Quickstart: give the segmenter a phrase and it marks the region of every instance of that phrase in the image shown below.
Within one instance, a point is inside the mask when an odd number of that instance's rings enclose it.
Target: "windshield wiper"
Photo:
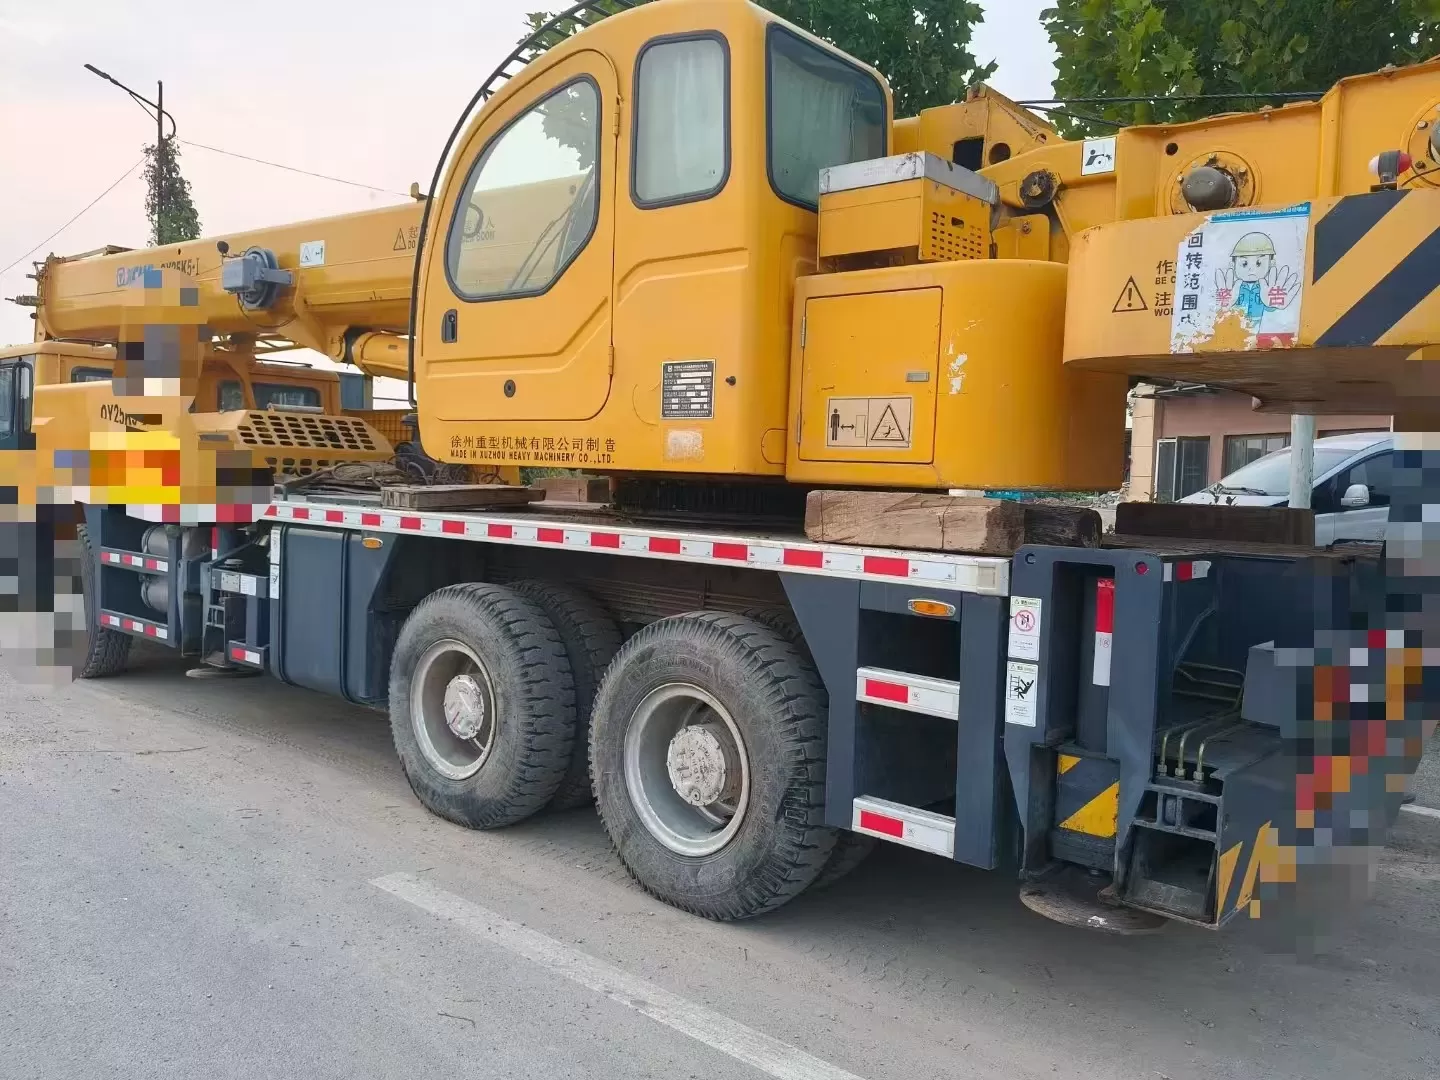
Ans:
[[[1251,487],[1240,486],[1236,487],[1218,484],[1211,490],[1216,493],[1235,494],[1240,494],[1271,497],[1273,493],[1264,490]]]

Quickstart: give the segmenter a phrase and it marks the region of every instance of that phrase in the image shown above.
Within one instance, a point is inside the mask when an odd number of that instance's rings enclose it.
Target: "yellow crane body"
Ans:
[[[1119,905],[1211,927],[1258,908],[1263,887],[1303,880],[1318,843],[1321,804],[1358,837],[1380,808],[1381,787],[1349,783],[1352,762],[1401,781],[1393,755],[1341,757],[1305,738],[1310,685],[1275,654],[1332,618],[1348,575],[1377,623],[1358,641],[1415,665],[1413,529],[1421,492],[1394,484],[1385,574],[1340,549],[1320,594],[1314,558],[1194,537],[990,545],[990,515],[1018,522],[1030,508],[910,496],[904,489],[1112,489],[1120,485],[1126,389],[1132,379],[1203,381],[1252,393],[1265,407],[1410,410],[1440,431],[1432,362],[1440,345],[1440,192],[1440,62],[1348,80],[1318,102],[1073,141],[993,91],[898,122],[879,74],[745,0],[659,0],[596,20],[559,45],[538,31],[495,76],[485,108],[460,124],[429,198],[403,206],[156,249],[47,260],[38,277],[37,342],[0,367],[0,488],[44,530],[95,528],[84,672],[118,671],[113,634],[159,637],[214,666],[239,665],[367,704],[388,700],[398,751],[418,798],[457,822],[508,825],[545,804],[578,763],[625,862],[647,891],[725,919],[771,909],[826,871],[831,829],[892,840],[981,868],[1019,857],[1032,907],[1067,918],[1048,888],[1051,868],[1110,873]],[[413,382],[426,452],[484,474],[540,465],[675,482],[637,513],[525,515],[464,506],[477,492],[366,491],[303,489],[274,500],[273,474],[390,457],[392,445],[362,418],[276,407],[229,409],[207,380],[246,379],[246,405],[267,354],[298,346]],[[793,526],[795,486],[896,488],[932,520],[884,545],[762,528],[768,509]],[[558,628],[645,625],[611,660],[556,646],[543,664],[512,636],[548,623]],[[568,700],[534,724],[479,685],[561,687],[584,661],[600,687],[589,711]],[[801,882],[793,841],[753,824],[760,804],[795,806],[814,859]],[[1425,718],[1402,702],[1385,720],[1413,772]],[[985,540],[960,552],[944,532],[952,508],[985,515]],[[711,792],[658,768],[621,768],[633,758],[702,761]],[[674,722],[654,707],[656,678],[701,693]],[[826,772],[746,768],[755,752],[798,760],[824,746]],[[808,650],[824,680],[769,663],[794,626],[795,662]],[[737,740],[706,749],[721,724],[692,722],[701,704],[722,716]],[[485,730],[541,743],[490,755]],[[66,384],[81,363],[110,364],[110,379]],[[500,581],[536,597],[519,622]],[[790,734],[771,732],[782,695]],[[1111,926],[1110,902],[1081,919]]]
[[[737,0],[660,0],[605,19],[530,60],[462,130],[431,200],[146,251],[47,262],[40,275],[37,336],[111,342],[134,311],[136,284],[155,268],[193,280],[201,324],[217,354],[306,346],[377,375],[413,376],[426,450],[439,460],[482,468],[563,467],[595,472],[789,480],[794,483],[939,488],[1110,489],[1120,484],[1126,379],[1201,380],[1254,394],[1264,408],[1397,410],[1397,403],[1436,399],[1430,356],[1440,339],[1440,302],[1422,271],[1437,214],[1440,61],[1348,79],[1320,100],[1071,142],[1005,97],[981,88],[961,102],[896,121],[887,85],[876,72],[753,5]],[[1404,168],[1380,184],[1372,166],[1392,149]],[[1181,248],[1209,236],[1230,246],[1223,258]],[[1413,292],[1415,301],[1386,321],[1384,305]]]
[[[952,168],[938,184],[894,154],[888,89],[879,75],[751,5],[719,0],[654,4],[609,18],[543,57],[505,85],[462,136],[450,173],[431,210],[436,240],[425,246],[416,352],[421,425],[432,453],[461,462],[565,466],[596,471],[780,477],[799,483],[901,484],[923,487],[1114,487],[1121,479],[1125,380],[1060,370],[1064,269],[1048,262],[1000,267],[990,256],[998,200],[960,189]],[[535,234],[540,260],[516,247],[511,288],[475,280],[454,245],[473,196],[484,194],[521,144],[567,150],[544,125],[563,106],[581,120],[565,135],[588,170],[535,182],[546,205],[569,183],[575,194],[553,237]],[[662,75],[665,49],[691,50],[694,64],[716,66],[712,171],[693,181],[650,133],[649,63]],[[817,191],[823,160],[790,161],[807,153],[802,122],[787,113],[782,92],[848,101],[846,161],[895,160],[908,176],[878,174],[845,190]],[[695,190],[649,199],[645,187],[657,176]]]

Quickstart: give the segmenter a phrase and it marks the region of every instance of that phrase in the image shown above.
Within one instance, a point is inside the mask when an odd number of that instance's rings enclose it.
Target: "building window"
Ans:
[[[1260,435],[1238,435],[1225,437],[1222,474],[1227,476],[1253,461],[1290,445],[1290,438],[1288,434],[1262,434]]]
[[[498,134],[481,154],[466,181],[453,220],[447,246],[447,270],[455,292],[467,300],[478,300],[539,295],[555,283],[587,243],[598,221],[599,150],[601,123],[600,92],[594,82],[584,77],[549,94]]]
[[[1159,440],[1157,444],[1155,487],[1155,499],[1159,502],[1171,502],[1178,501],[1205,488],[1208,484],[1209,437],[1185,437]]]
[[[771,184],[782,198],[812,210],[818,208],[819,174],[823,168],[884,157],[887,143],[886,99],[880,85],[872,75],[837,54],[818,47],[774,23],[769,29],[768,155]]]
[[[728,53],[722,38],[706,36],[652,43],[641,52],[636,74],[633,197],[643,208],[711,198],[723,188],[728,172]]]

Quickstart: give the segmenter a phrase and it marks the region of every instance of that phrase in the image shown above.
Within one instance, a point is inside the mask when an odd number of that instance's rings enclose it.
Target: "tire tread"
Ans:
[[[688,900],[643,879],[621,854],[629,874],[649,895],[694,914],[721,921],[744,919],[772,911],[797,896],[815,881],[832,855],[836,832],[823,824],[826,723],[823,688],[813,666],[784,635],[740,614],[701,610],[650,624],[627,642],[612,665],[597,701],[596,716],[599,720],[613,681],[624,676],[628,658],[657,638],[677,634],[695,639],[713,653],[727,652],[742,664],[753,664],[769,689],[769,712],[782,742],[787,790],[774,849],[762,872],[739,884],[731,895],[701,902]],[[623,830],[607,816],[604,798],[596,803],[612,839]],[[599,793],[603,779],[598,775],[596,747],[592,741],[592,775]],[[752,772],[765,763],[752,763]]]
[[[512,774],[505,778],[501,795],[482,804],[446,788],[457,782],[425,783],[429,775],[415,770],[428,768],[422,759],[415,761],[406,743],[415,736],[409,731],[408,680],[392,665],[390,707],[393,740],[414,793],[428,808],[445,819],[469,828],[496,828],[518,823],[542,809],[553,797],[566,773],[574,743],[573,680],[559,633],[542,610],[530,600],[500,586],[483,583],[466,583],[439,589],[420,602],[408,617],[394,654],[399,658],[408,631],[442,615],[431,613],[452,605],[469,615],[473,630],[507,637],[515,653],[514,670],[523,686],[515,733],[520,743]],[[478,776],[498,762],[493,756]]]
[[[86,655],[76,675],[82,679],[94,679],[116,675],[126,670],[133,641],[127,634],[99,626],[99,610],[94,607],[95,575],[98,569],[89,535],[88,527],[82,524],[76,527],[82,561],[82,584],[85,594],[84,600],[87,626]]]

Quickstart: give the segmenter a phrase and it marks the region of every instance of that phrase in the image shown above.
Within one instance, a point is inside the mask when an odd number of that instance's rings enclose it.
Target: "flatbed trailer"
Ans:
[[[1317,626],[1344,626],[1359,594],[1386,588],[1376,553],[1226,551],[1224,545],[1162,540],[1139,547],[1024,547],[1011,558],[816,543],[797,535],[636,520],[594,507],[427,511],[388,509],[379,497],[308,493],[253,507],[184,509],[190,520],[235,519],[218,527],[165,524],[177,507],[87,507],[87,601],[93,629],[86,674],[118,670],[135,636],[234,671],[263,672],[290,684],[389,712],[400,757],[417,796],[439,815],[478,828],[509,824],[545,807],[588,802],[590,784],[620,857],[645,889],[679,907],[718,919],[756,915],[845,872],[882,840],[976,867],[1018,872],[1027,904],[1054,918],[1113,929],[1150,929],[1166,918],[1214,928],[1257,909],[1261,891],[1286,878],[1275,856],[1295,830],[1276,818],[1276,792],[1294,788],[1303,668],[1275,661],[1285,646],[1314,643]],[[474,794],[492,772],[509,786]]]

